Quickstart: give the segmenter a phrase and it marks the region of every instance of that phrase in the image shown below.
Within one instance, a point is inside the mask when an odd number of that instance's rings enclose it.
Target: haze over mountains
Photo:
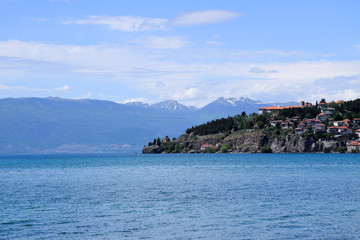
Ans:
[[[74,100],[48,97],[50,98],[12,98],[0,99],[0,153],[89,153],[118,152],[122,153],[131,152],[140,152],[143,146],[156,137],[163,137],[167,135],[172,138],[183,134],[186,129],[194,125],[200,124],[213,119],[235,115],[245,111],[249,114],[257,111],[258,107],[282,105],[280,106],[298,105],[298,102],[272,103],[265,103],[246,98],[220,98],[201,108],[189,107],[172,100],[162,102],[154,104],[134,103],[121,104],[109,101],[84,99],[80,100]]]

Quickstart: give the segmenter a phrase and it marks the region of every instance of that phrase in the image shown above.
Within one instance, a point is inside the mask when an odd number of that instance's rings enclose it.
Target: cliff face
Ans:
[[[187,153],[199,153],[204,151],[204,148],[210,145],[218,152],[225,152],[236,153],[258,153],[268,151],[266,152],[281,153],[326,153],[337,152],[338,147],[342,146],[346,146],[345,142],[330,140],[317,140],[312,136],[303,137],[300,135],[292,133],[288,133],[287,135],[275,135],[271,133],[259,130],[257,131],[239,131],[226,136],[222,133],[202,136],[196,136],[192,134],[183,134],[173,142],[184,147],[180,152]],[[152,146],[143,148],[143,153],[160,153],[165,152],[165,147],[159,146]]]

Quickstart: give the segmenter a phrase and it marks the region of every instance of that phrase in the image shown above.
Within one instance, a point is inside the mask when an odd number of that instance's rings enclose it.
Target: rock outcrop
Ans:
[[[337,152],[338,147],[346,146],[346,141],[328,140],[322,139],[318,140],[313,136],[303,136],[299,134],[291,133],[276,135],[274,133],[261,130],[243,130],[236,132],[234,132],[227,136],[223,133],[201,136],[197,136],[192,133],[180,135],[172,144],[181,146],[179,153],[200,153],[204,151],[204,146],[213,146],[217,152],[242,153],[259,153],[263,152],[284,153],[332,153]],[[144,147],[143,153],[166,153],[166,146],[158,146],[154,146]]]
[[[147,154],[156,153],[160,153],[164,152],[164,148],[162,146],[152,145],[153,146],[144,147],[142,151],[142,153]]]

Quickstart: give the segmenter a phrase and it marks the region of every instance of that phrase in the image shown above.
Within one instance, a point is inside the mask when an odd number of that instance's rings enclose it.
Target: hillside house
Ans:
[[[316,124],[315,127],[318,128],[322,129],[324,132],[326,130],[326,126],[323,124]]]
[[[321,111],[322,114],[331,115],[335,112],[335,109],[333,108],[322,108]]]
[[[346,126],[342,126],[338,128],[338,130],[339,134],[343,135],[348,134],[352,134],[352,130],[347,128]]]
[[[327,131],[328,133],[334,135],[338,133],[339,132],[337,127],[333,126],[332,126],[328,128]]]
[[[312,129],[315,134],[318,133],[322,133],[326,131],[326,126],[323,124],[316,124]]]
[[[358,137],[359,139],[360,137],[360,129],[359,129],[355,131],[355,133]]]
[[[304,129],[305,128],[301,128],[297,127],[299,128],[295,128],[294,131],[296,134],[301,134],[305,132]]]
[[[306,126],[302,121],[298,126],[298,128],[304,129]]]
[[[218,144],[217,143],[215,147],[214,145],[208,143],[204,143],[203,145],[202,143],[200,150],[203,151],[209,148],[217,149],[218,148]]]
[[[345,126],[345,123],[342,121],[334,121],[334,126],[338,127]]]
[[[360,118],[354,118],[353,121],[354,124],[359,125],[360,125]]]
[[[281,126],[282,128],[283,129],[288,129],[292,127],[293,125],[294,127],[294,123],[293,122],[286,121],[282,122]]]
[[[350,142],[347,144],[347,150],[350,151],[355,150],[359,152],[360,150],[360,142],[354,141]]]
[[[283,125],[282,124],[282,121],[280,120],[272,120],[274,121],[270,121],[270,125],[274,127],[279,126]]]
[[[318,106],[318,108],[327,108],[329,104],[327,103],[319,103]]]
[[[344,119],[343,121],[345,125],[345,126],[349,127],[349,126],[351,122],[349,119]]]
[[[321,122],[325,122],[327,119],[328,118],[326,114],[321,114],[323,113],[319,114],[316,116],[316,120],[320,120]]]
[[[304,120],[304,121],[307,127],[308,126],[313,126],[317,124],[321,124],[321,121],[320,120],[312,119],[306,119],[308,120]]]
[[[299,116],[294,116],[296,117],[292,117],[291,120],[295,122],[297,122],[301,119],[300,118]]]
[[[273,113],[283,109],[283,107],[277,106],[274,106],[270,107],[262,107],[258,109],[258,114],[261,115],[271,113]]]
[[[258,114],[260,115],[267,114],[269,113],[274,114],[279,111],[284,109],[295,108],[300,108],[300,106],[289,106],[285,107],[275,106],[272,106],[268,107],[262,107],[258,109]]]

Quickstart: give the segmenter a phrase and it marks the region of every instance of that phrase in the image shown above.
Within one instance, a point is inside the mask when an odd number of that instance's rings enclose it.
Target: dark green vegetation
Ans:
[[[338,152],[341,153],[345,153],[347,150],[347,148],[343,146],[342,147],[338,147]]]
[[[263,129],[265,128],[276,133],[278,136],[282,132],[280,126],[272,127],[269,120],[271,117],[274,120],[285,120],[296,116],[300,117],[300,120],[305,119],[311,119],[316,118],[317,115],[321,113],[321,109],[316,106],[301,108],[292,108],[280,110],[276,116],[269,114],[260,115],[256,114],[252,114],[248,117],[244,111],[241,115],[237,115],[233,117],[224,118],[213,120],[203,124],[186,129],[187,134],[193,133],[200,136],[205,135],[219,133],[228,133],[244,129],[249,129],[254,128]],[[335,108],[335,112],[333,116],[333,120],[338,120],[360,118],[360,99],[348,101],[343,104],[332,103],[331,107]],[[329,135],[325,133],[319,134],[311,134],[309,135],[314,135],[318,138],[329,138]],[[295,121],[295,126],[298,124]]]

